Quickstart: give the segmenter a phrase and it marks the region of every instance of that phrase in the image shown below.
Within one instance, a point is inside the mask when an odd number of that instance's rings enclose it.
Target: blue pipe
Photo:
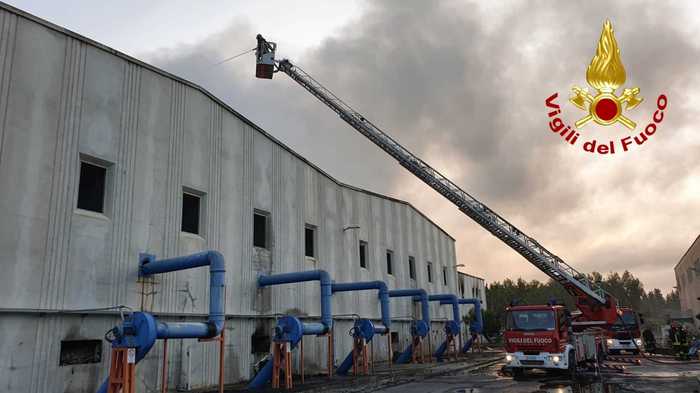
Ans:
[[[424,337],[429,333],[431,321],[430,319],[429,304],[427,292],[424,289],[416,288],[410,289],[398,289],[389,291],[389,297],[410,297],[415,301],[421,301],[421,316],[422,320],[414,322],[414,328],[412,334]],[[404,364],[411,360],[413,348],[410,343],[405,350],[398,356],[396,363],[399,364]],[[419,326],[422,321],[423,327]]]
[[[311,281],[319,281],[321,288],[321,321],[324,326],[325,330],[319,333],[308,333],[311,334],[321,334],[325,333],[331,329],[333,320],[331,310],[332,282],[329,274],[323,270],[313,270],[307,271],[266,275],[260,275],[258,278],[258,287],[263,287],[275,285]]]
[[[189,269],[204,266],[209,266],[210,276],[210,291],[209,314],[207,323],[189,322],[182,322],[172,323],[158,322],[157,326],[158,338],[162,339],[169,338],[205,338],[218,336],[223,328],[225,317],[224,311],[225,263],[223,255],[217,251],[210,250],[186,256],[178,257],[155,261],[155,256],[150,254],[141,254],[139,276],[146,276]]]
[[[461,324],[460,320],[459,303],[457,296],[453,294],[435,294],[433,295],[429,295],[428,298],[429,301],[440,301],[440,304],[451,304],[453,313],[453,320],[457,325],[458,330],[452,334],[459,334],[459,325]]]
[[[308,271],[274,274],[270,275],[259,275],[257,282],[259,288],[276,285],[312,281],[319,281],[321,289],[321,323],[302,323],[297,317],[287,316],[278,319],[273,340],[289,341],[293,348],[301,340],[303,335],[321,335],[331,331],[333,322],[331,309],[332,281],[329,274],[323,270],[312,270]],[[263,388],[272,377],[273,362],[271,358],[248,384],[247,388],[252,390]]]
[[[272,377],[273,367],[273,360],[271,356],[261,370],[257,373],[247,386],[247,389],[259,389],[263,388]]]
[[[461,329],[460,328],[461,322],[460,320],[459,303],[457,296],[453,294],[435,294],[428,297],[430,301],[438,301],[442,304],[452,304],[453,320],[447,322],[445,330],[447,334],[458,335]],[[447,348],[447,339],[437,349],[434,355],[439,363],[442,361],[442,356]]]
[[[426,325],[430,330],[431,319],[430,321],[429,302],[427,293],[424,289],[416,288],[410,289],[397,289],[389,291],[389,297],[412,297],[414,301],[421,301],[421,318]]]
[[[341,283],[332,283],[332,293],[350,291],[371,290],[375,289],[379,290],[379,294],[378,294],[380,302],[382,323],[385,327],[384,332],[376,331],[375,332],[380,334],[384,334],[389,331],[391,323],[390,305],[389,298],[389,292],[385,281],[376,281]]]
[[[413,347],[410,343],[405,350],[399,355],[396,361],[397,364],[403,364],[407,363],[412,360],[413,351]]]
[[[462,349],[462,353],[468,353],[468,352],[472,345],[474,341],[474,336],[472,336],[466,341]]]
[[[206,323],[198,322],[163,322],[159,321],[149,313],[138,312],[126,317],[122,324],[111,329],[115,337],[112,343],[112,347],[125,347],[136,348],[136,363],[143,359],[157,339],[180,338],[208,338],[218,336],[223,330],[225,318],[224,302],[225,284],[225,261],[223,255],[217,251],[210,250],[186,256],[164,259],[156,262],[156,256],[152,254],[139,254],[139,276],[145,276],[194,268],[204,266],[209,266],[210,276],[210,287],[209,294],[210,298],[208,319]],[[98,389],[97,393],[107,393],[108,377]]]
[[[474,323],[470,324],[470,331],[475,332],[479,334],[483,332],[483,319],[481,311],[481,300],[476,298],[470,298],[468,299],[458,299],[459,304],[472,304],[474,307],[474,311],[476,319]]]

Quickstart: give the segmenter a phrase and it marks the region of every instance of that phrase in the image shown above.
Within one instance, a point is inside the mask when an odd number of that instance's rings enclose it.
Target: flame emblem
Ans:
[[[632,110],[642,102],[643,98],[637,96],[641,90],[637,87],[624,89],[621,95],[617,96],[614,92],[626,81],[626,72],[621,60],[620,52],[611,22],[606,19],[597,47],[596,52],[586,72],[586,79],[589,85],[598,91],[595,96],[588,93],[588,89],[574,86],[569,101],[577,107],[590,113],[575,123],[576,127],[581,127],[592,120],[601,125],[610,125],[619,122],[631,130],[636,127],[636,123],[622,114],[622,105],[626,104],[625,109]]]

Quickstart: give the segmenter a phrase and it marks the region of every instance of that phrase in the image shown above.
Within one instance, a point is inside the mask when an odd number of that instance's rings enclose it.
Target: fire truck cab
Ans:
[[[625,352],[629,352],[637,355],[642,348],[643,344],[641,337],[641,322],[638,314],[631,309],[626,307],[620,307],[619,318],[614,324],[608,326],[608,330],[607,347],[611,353]]]
[[[575,375],[577,361],[574,346],[570,338],[570,313],[563,305],[527,305],[525,306],[511,306],[506,309],[506,329],[504,335],[507,365],[511,368],[514,376],[518,376],[526,369],[550,369],[567,370],[571,375]]]

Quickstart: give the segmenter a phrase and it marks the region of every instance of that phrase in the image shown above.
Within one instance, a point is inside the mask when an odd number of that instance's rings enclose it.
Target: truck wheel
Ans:
[[[515,367],[511,369],[511,370],[513,377],[516,380],[521,379],[524,373],[524,371],[522,368],[518,367]]]
[[[573,381],[577,380],[576,379],[577,369],[576,359],[575,355],[573,351],[570,351],[568,357],[568,372],[569,378]]]

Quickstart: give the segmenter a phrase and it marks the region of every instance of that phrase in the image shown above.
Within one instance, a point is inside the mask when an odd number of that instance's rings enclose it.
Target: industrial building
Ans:
[[[484,279],[473,275],[458,271],[458,281],[459,295],[463,298],[471,298],[481,300],[481,309],[487,309],[486,292],[486,284]]]
[[[207,272],[196,270],[165,274],[149,280],[138,278],[138,254],[146,252],[165,258],[211,249],[221,251],[226,261],[225,383],[233,383],[250,379],[256,362],[269,351],[271,326],[277,314],[290,313],[310,319],[319,318],[318,285],[307,283],[258,289],[257,275],[324,268],[338,282],[384,280],[390,288],[422,288],[431,293],[458,293],[454,239],[418,210],[406,202],[341,183],[281,143],[201,87],[0,2],[0,182],[4,185],[0,197],[0,347],[5,354],[0,361],[0,392],[94,392],[108,371],[109,346],[102,336],[121,319],[117,304],[151,312],[166,321],[202,321],[208,312]],[[192,339],[169,343],[169,385],[184,390],[217,384],[217,346]],[[374,293],[356,292],[333,296],[335,362],[340,361],[350,349],[353,313],[379,320],[379,306]],[[417,306],[408,300],[392,302],[392,341],[395,349],[407,345],[410,321],[418,314]],[[162,341],[138,365],[138,392],[154,391],[160,384]],[[323,371],[327,354],[327,341],[306,338],[305,362],[308,373]],[[449,307],[431,306],[433,343],[441,339],[443,322],[451,317]],[[387,359],[388,339],[373,343],[375,360]]]
[[[681,308],[681,312],[684,316],[692,319],[694,324],[700,327],[700,321],[694,317],[700,315],[700,234],[684,254],[674,268],[680,303]]]

